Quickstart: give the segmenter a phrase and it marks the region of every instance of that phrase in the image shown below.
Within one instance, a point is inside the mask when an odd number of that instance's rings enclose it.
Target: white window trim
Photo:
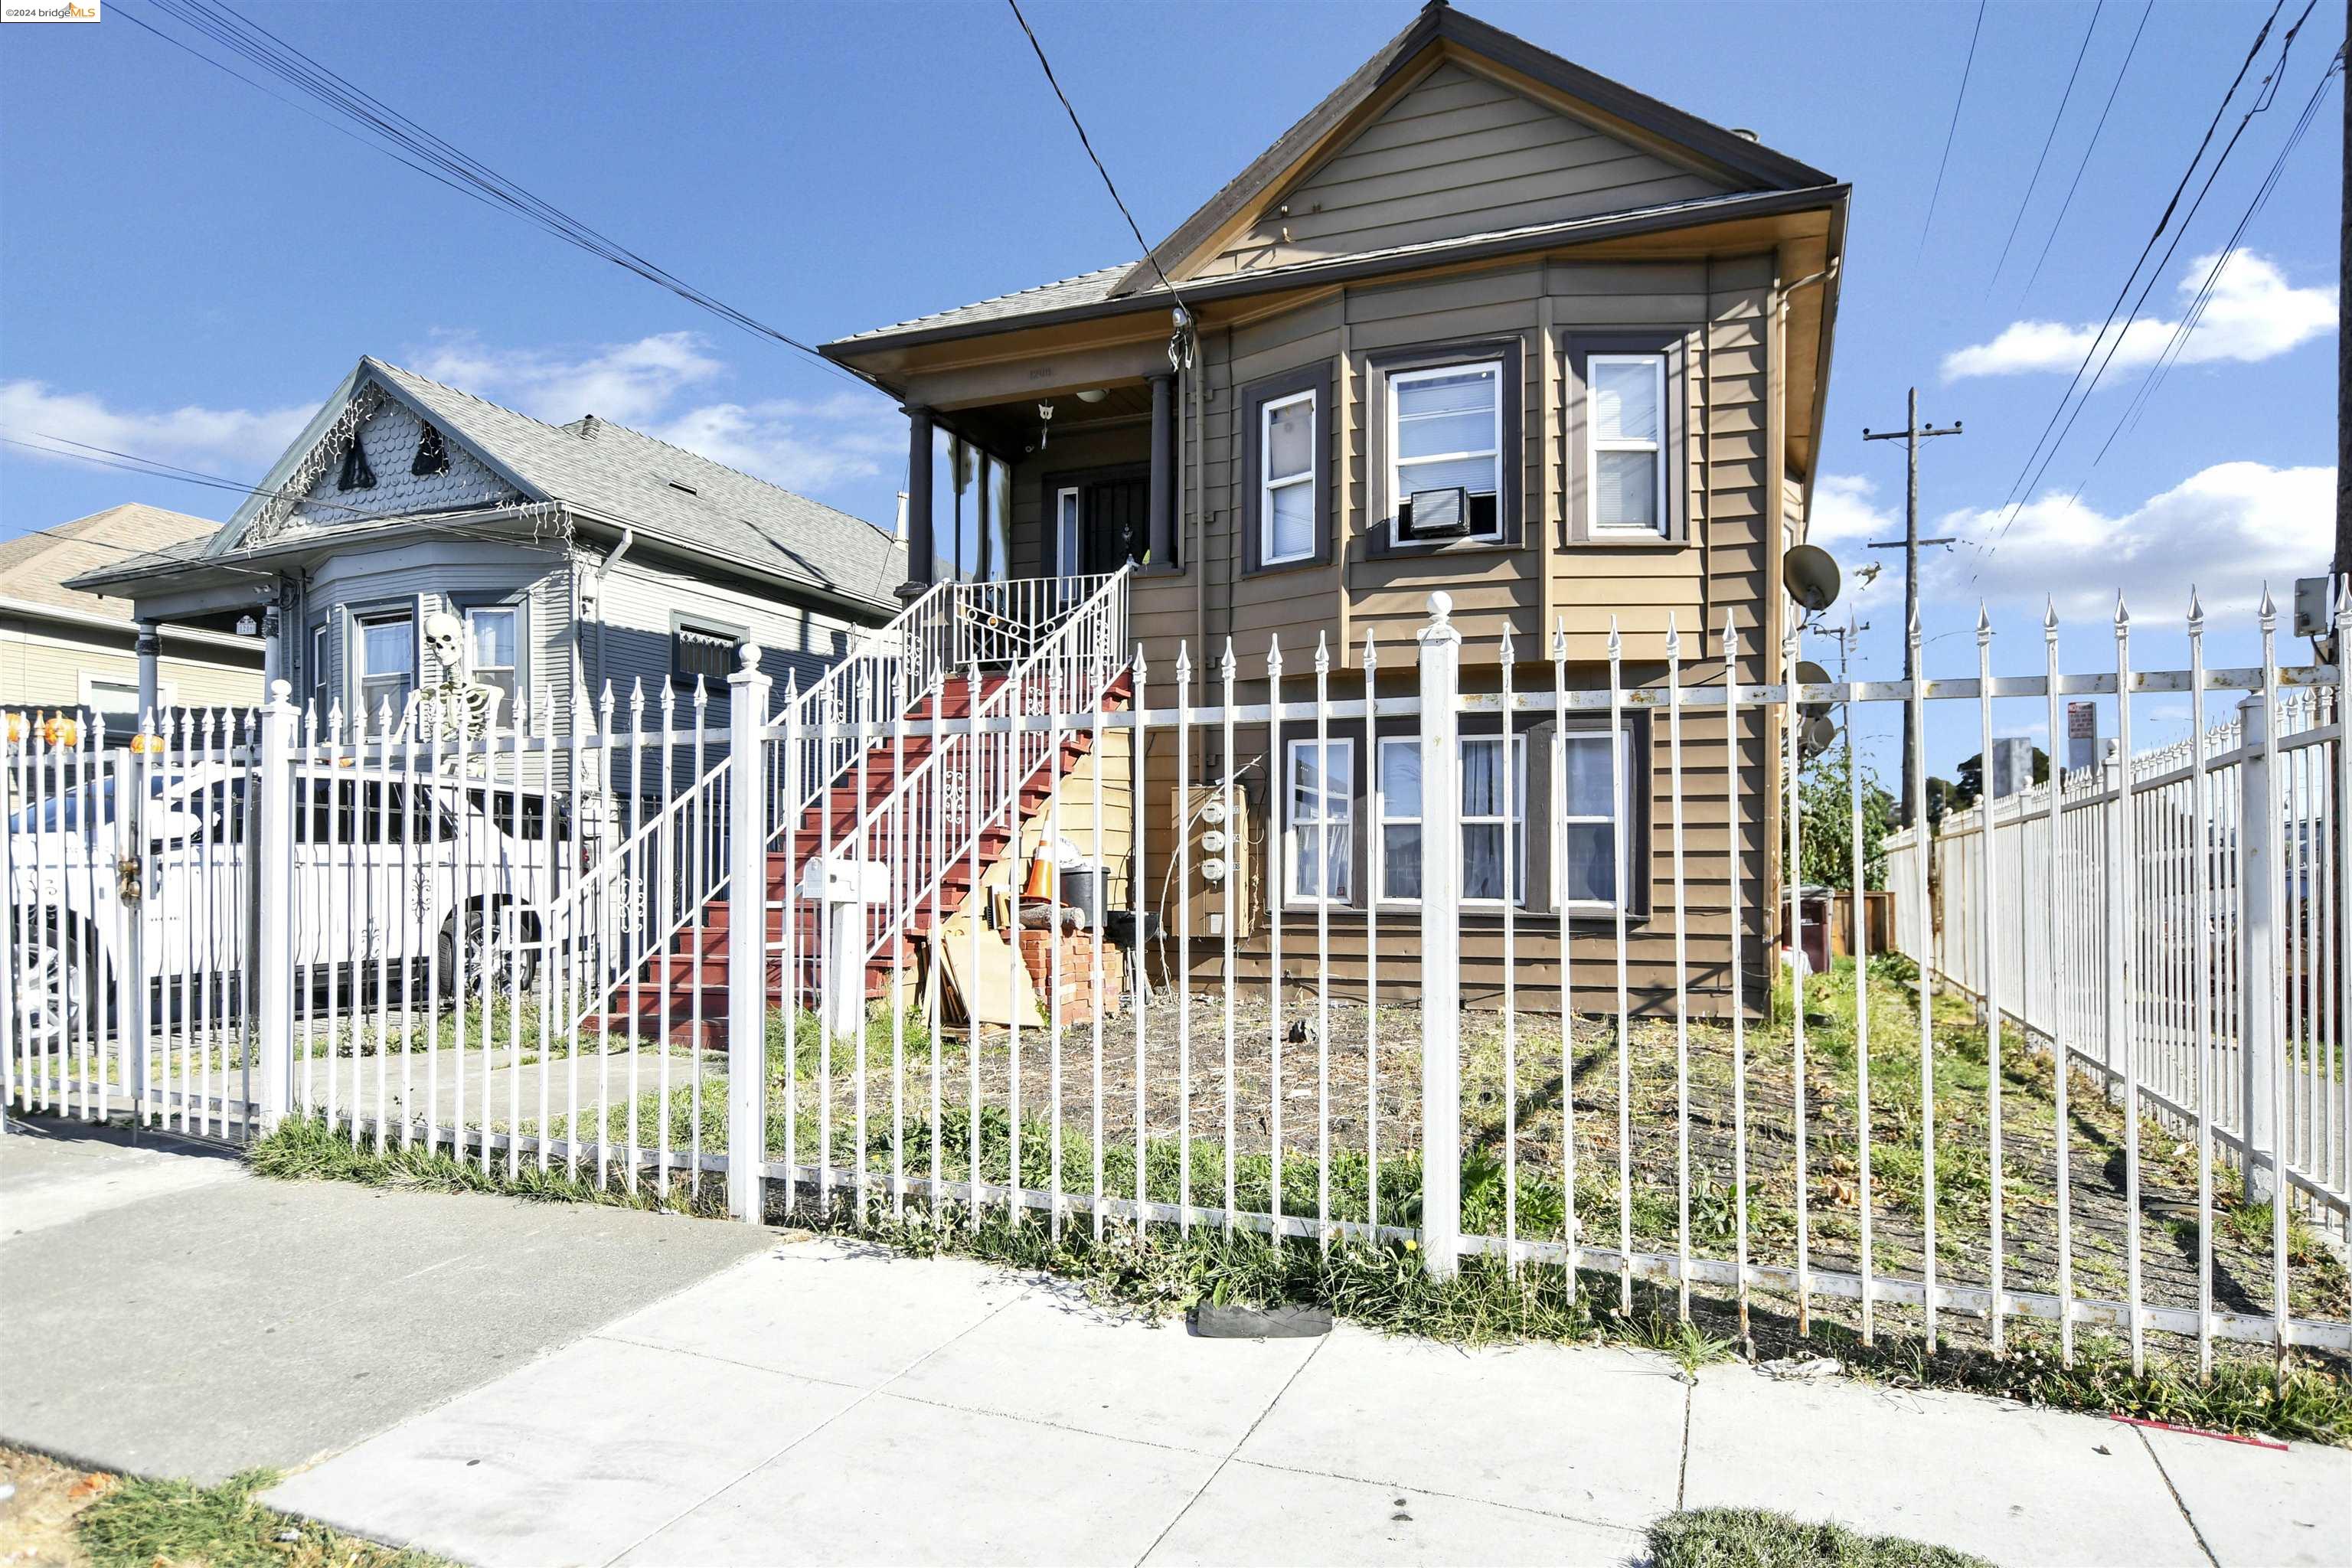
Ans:
[[[401,605],[380,604],[372,607],[348,609],[345,642],[345,687],[352,706],[346,719],[357,725],[354,736],[374,733],[381,709],[371,709],[364,697],[371,676],[365,655],[367,629],[372,623],[404,622],[408,632],[407,697],[413,698],[421,686],[421,614],[414,602]],[[384,671],[372,677],[380,679],[388,679],[395,672]],[[405,717],[401,711],[393,714],[396,724]]]
[[[468,673],[478,680],[482,668],[475,664],[475,626],[477,616],[505,615],[513,620],[513,658],[510,665],[488,667],[505,669],[510,675],[514,700],[499,716],[509,727],[518,722],[518,713],[528,714],[538,706],[531,700],[526,638],[528,619],[522,601],[511,600],[464,605],[459,612],[466,641]]]
[[[1321,525],[1313,516],[1312,496],[1322,468],[1318,408],[1316,392],[1311,388],[1262,404],[1259,415],[1259,566],[1273,566],[1313,560],[1317,552],[1316,532]],[[1309,407],[1309,464],[1303,472],[1276,479],[1270,471],[1273,455],[1271,427],[1276,412],[1304,403]],[[1305,484],[1310,498],[1310,534],[1306,549],[1279,555],[1273,551],[1276,492]]]
[[[1499,543],[1503,536],[1502,505],[1504,477],[1503,450],[1504,362],[1499,356],[1387,372],[1385,389],[1385,458],[1391,543],[1409,546],[1418,542],[1402,533],[1396,515],[1413,492],[1402,482],[1401,468],[1406,466],[1420,467],[1486,456],[1494,465],[1494,494],[1496,499],[1495,527],[1489,531],[1465,534],[1463,541]],[[1401,461],[1398,426],[1401,386],[1482,369],[1493,371],[1493,437],[1490,448],[1430,455]]]
[[[1057,576],[1066,579],[1081,575],[1077,559],[1083,531],[1083,491],[1081,487],[1066,486],[1055,491],[1055,521],[1056,544],[1055,565]]]
[[[1672,426],[1667,403],[1666,354],[1639,353],[1598,353],[1588,355],[1585,362],[1586,434],[1585,506],[1588,531],[1595,536],[1667,537],[1671,529],[1672,506],[1668,490],[1667,435]],[[1603,439],[1599,436],[1592,398],[1596,367],[1615,364],[1647,365],[1652,372],[1659,435],[1648,441],[1618,438]],[[1598,456],[1602,452],[1647,451],[1653,454],[1654,519],[1652,523],[1601,523],[1598,518]]]
[[[1284,900],[1286,907],[1349,907],[1354,898],[1356,871],[1352,850],[1354,818],[1355,741],[1349,736],[1331,736],[1320,742],[1311,736],[1291,738],[1287,742],[1280,784],[1283,817]],[[1296,818],[1293,788],[1297,761],[1301,750],[1320,746],[1328,753],[1334,751],[1348,757],[1348,788],[1334,793],[1329,787],[1328,761],[1322,775],[1327,782],[1319,791],[1325,814],[1310,825],[1319,831],[1337,826],[1346,829],[1350,850],[1345,885],[1334,897],[1306,896],[1299,891],[1295,830],[1306,825]],[[1338,816],[1329,815],[1334,800],[1338,805]]]

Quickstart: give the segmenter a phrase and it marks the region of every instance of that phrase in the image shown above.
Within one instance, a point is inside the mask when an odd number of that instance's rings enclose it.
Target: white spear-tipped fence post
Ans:
[[[1460,1159],[1460,990],[1461,804],[1457,777],[1461,634],[1450,622],[1451,596],[1442,592],[1430,595],[1431,624],[1418,633],[1423,797],[1421,930],[1423,1128],[1423,1251],[1429,1274],[1448,1279],[1458,1271],[1461,1220]]]
[[[257,901],[256,1074],[254,1079],[260,1132],[266,1136],[275,1131],[292,1108],[293,1038],[293,942],[290,930],[291,900],[281,894],[292,886],[293,799],[292,784],[297,714],[291,700],[291,684],[282,679],[271,683],[270,699],[260,713],[259,772],[256,780],[258,835],[256,855],[258,886],[268,893]]]
[[[2249,1204],[2269,1201],[2273,1187],[2270,1152],[2276,1148],[2277,1128],[2273,1117],[2274,1055],[2280,1034],[2278,1016],[2280,985],[2271,959],[2275,939],[2273,912],[2281,851],[2278,816],[2271,806],[2271,770],[2268,750],[2271,696],[2267,691],[2247,695],[2240,704],[2239,825],[2242,836],[2241,972],[2242,975],[2240,1044],[2243,1199]]]
[[[766,750],[764,736],[771,681],[760,671],[760,648],[747,645],[740,668],[730,676],[731,794],[730,810],[728,1007],[727,1011],[729,1121],[728,1201],[730,1216],[747,1223],[761,1223],[764,1211],[766,969],[767,965],[767,886],[765,848]],[[788,1009],[793,1002],[789,984],[783,999]]]

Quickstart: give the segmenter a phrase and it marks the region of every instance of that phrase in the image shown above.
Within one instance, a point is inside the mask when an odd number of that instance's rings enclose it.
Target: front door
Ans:
[[[1149,477],[1145,470],[1076,478],[1055,485],[1054,574],[1065,579],[1110,574],[1129,562],[1142,562],[1149,547]]]

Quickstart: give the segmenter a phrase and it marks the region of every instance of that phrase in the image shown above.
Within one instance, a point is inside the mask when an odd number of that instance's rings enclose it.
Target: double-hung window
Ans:
[[[1350,903],[1354,888],[1352,861],[1354,742],[1347,739],[1300,739],[1288,742],[1286,792],[1288,825],[1284,849],[1289,902],[1302,904]]]
[[[504,694],[498,712],[500,722],[511,724],[518,720],[519,637],[520,613],[516,605],[470,606],[465,613],[471,676],[476,682],[494,687]]]
[[[1312,389],[1262,405],[1260,437],[1260,565],[1272,565],[1311,559],[1316,552],[1317,397]]]
[[[359,645],[358,680],[359,721],[368,731],[378,725],[387,708],[395,725],[403,719],[415,685],[416,658],[414,612],[406,610],[362,615],[356,620],[356,639]]]
[[[1584,731],[1562,735],[1558,787],[1560,799],[1555,830],[1560,835],[1557,900],[1563,912],[1612,911],[1618,906],[1622,826],[1627,816],[1627,791],[1612,763],[1612,737],[1605,731]],[[1625,748],[1627,771],[1631,770],[1630,747]]]
[[[1669,532],[1666,430],[1666,357],[1661,353],[1593,353],[1586,360],[1589,526],[1595,534]]]
[[[1459,739],[1463,902],[1500,906],[1505,897],[1507,845],[1512,903],[1524,905],[1528,888],[1528,776],[1525,736],[1510,739],[1510,766],[1507,778],[1503,736],[1465,736]],[[1422,894],[1423,795],[1420,738],[1385,737],[1380,742],[1380,816],[1381,898],[1392,901],[1417,901]]]
[[[1503,363],[1498,360],[1389,372],[1386,384],[1388,484],[1395,518],[1395,540],[1457,537],[1494,541],[1501,539]]]
[[[330,706],[330,624],[322,620],[310,628],[309,649],[308,683],[312,706],[321,720]]]

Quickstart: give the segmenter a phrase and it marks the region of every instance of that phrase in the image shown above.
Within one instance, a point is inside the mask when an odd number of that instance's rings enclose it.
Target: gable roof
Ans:
[[[1128,271],[1112,293],[1134,293],[1165,271],[1177,272],[1190,255],[1234,217],[1273,191],[1275,184],[1401,74],[1418,66],[1433,45],[1445,44],[1520,74],[1613,120],[1663,140],[1754,190],[1790,190],[1836,184],[1832,175],[1588,69],[1450,6],[1445,0],[1432,0],[1414,19]]]
[[[365,384],[372,384],[412,409],[530,501],[558,502],[613,528],[630,527],[643,539],[768,574],[797,578],[819,589],[887,608],[905,574],[902,546],[874,524],[647,435],[592,415],[565,426],[551,425],[370,356],[364,358],[258,489],[273,493],[283,488]],[[207,553],[217,557],[238,550],[267,498],[257,494],[221,531]],[[310,537],[332,538],[332,529],[319,529]]]
[[[1564,59],[1506,32],[1433,0],[1414,19],[1141,259],[854,333],[823,346],[827,354],[846,359],[862,350],[983,331],[999,322],[1030,325],[1136,309],[1165,308],[1173,299],[1161,272],[1176,278],[1188,298],[1271,288],[1339,269],[1366,270],[1433,253],[1501,248],[1508,240],[1580,239],[1822,205],[1844,190],[1833,176]],[[1374,101],[1402,76],[1417,80],[1447,59],[1467,57],[1575,101],[1574,110],[1599,126],[1668,144],[1676,155],[1722,182],[1723,190],[1604,213],[1266,265],[1188,282],[1185,262],[1239,217],[1271,202],[1286,181],[1306,178],[1345,144],[1338,133],[1362,130],[1355,121],[1388,106]]]
[[[6,598],[62,610],[79,617],[132,622],[133,609],[130,603],[68,586],[70,578],[111,568],[145,567],[171,559],[193,559],[220,526],[214,521],[139,503],[125,503],[37,532],[0,542],[0,580]]]

